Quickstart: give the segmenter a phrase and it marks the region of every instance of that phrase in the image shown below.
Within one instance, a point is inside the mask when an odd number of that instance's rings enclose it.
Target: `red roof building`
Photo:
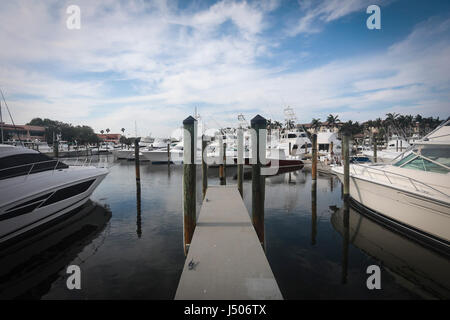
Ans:
[[[118,144],[120,139],[122,135],[123,134],[114,134],[110,133],[106,134],[98,134],[97,132],[97,136],[103,141],[106,142],[111,142],[117,144]]]

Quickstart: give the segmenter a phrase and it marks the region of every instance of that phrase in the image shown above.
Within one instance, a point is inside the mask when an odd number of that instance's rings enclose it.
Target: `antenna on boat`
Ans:
[[[284,109],[284,113],[285,117],[286,125],[288,128],[289,129],[291,129],[291,123],[294,127],[297,120],[297,118],[293,109],[289,106],[288,107]]]
[[[243,114],[239,114],[238,116],[239,126],[241,128],[248,128],[249,126],[249,125]]]

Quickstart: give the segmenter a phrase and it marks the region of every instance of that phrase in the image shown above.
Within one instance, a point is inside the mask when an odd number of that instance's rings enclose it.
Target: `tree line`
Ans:
[[[74,126],[71,124],[49,119],[34,118],[26,125],[40,126],[45,127],[45,132],[46,140],[48,144],[53,144],[54,137],[60,136],[60,139],[69,143],[79,145],[96,144],[102,141],[95,133],[93,129],[89,126],[84,125],[82,126],[78,125]]]

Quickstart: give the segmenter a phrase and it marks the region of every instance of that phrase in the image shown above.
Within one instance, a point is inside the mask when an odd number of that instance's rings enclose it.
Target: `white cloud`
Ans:
[[[193,113],[193,105],[198,105],[203,118],[210,121],[210,126],[235,124],[238,114],[242,112],[250,119],[259,111],[265,116],[283,118],[283,105],[290,105],[296,109],[300,120],[306,122],[315,117],[324,118],[330,112],[339,113],[341,119],[362,120],[392,111],[445,116],[448,112],[450,73],[448,61],[450,54],[450,40],[445,36],[450,30],[450,20],[439,21],[432,19],[417,26],[407,38],[384,51],[375,54],[333,61],[321,66],[302,71],[289,70],[283,61],[276,61],[270,66],[259,64],[258,58],[271,58],[279,44],[267,39],[263,33],[271,27],[266,16],[279,5],[277,1],[254,2],[222,1],[206,8],[198,9],[194,5],[180,12],[175,2],[119,1],[110,0],[99,2],[84,0],[78,1],[82,14],[81,30],[71,32],[65,28],[66,8],[69,2],[20,0],[6,3],[0,14],[0,36],[4,50],[0,50],[0,85],[10,97],[16,95],[9,103],[17,123],[29,121],[34,116],[47,117],[76,124],[86,123],[98,130],[108,128],[117,132],[124,126],[127,133],[134,133],[135,120],[141,134],[168,135],[189,114]],[[351,13],[354,7],[346,5],[339,7],[338,1],[320,2],[301,2],[301,8],[310,18],[304,22],[305,30],[320,29],[323,24]],[[112,94],[121,87],[110,87],[109,79],[127,81],[136,80],[136,93]],[[106,72],[106,76],[98,78],[84,78],[83,73]],[[225,22],[233,25],[232,33],[221,29]],[[38,97],[21,98],[21,94],[34,95]],[[366,4],[362,1],[355,1],[355,7]]]
[[[290,36],[294,36],[303,33],[307,34],[320,32],[325,24],[336,20],[358,11],[364,11],[369,5],[374,4],[372,0],[344,0],[346,1],[338,0],[299,0],[299,10],[303,14],[298,20],[296,25],[287,29],[286,33]],[[384,6],[393,1],[393,0],[376,1],[378,2],[375,4]]]

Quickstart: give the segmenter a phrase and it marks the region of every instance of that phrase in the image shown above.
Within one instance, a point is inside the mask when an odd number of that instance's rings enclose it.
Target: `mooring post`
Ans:
[[[349,196],[350,187],[349,172],[349,136],[346,134],[344,134],[343,139],[342,151],[343,155],[344,173],[344,188],[343,190],[344,200],[347,200]]]
[[[203,134],[202,137],[202,195],[204,200],[206,193],[208,185],[208,181],[207,176],[208,166],[206,162],[206,151],[207,143],[206,138]]]
[[[399,145],[398,144],[398,137],[396,140],[396,152],[398,152]]]
[[[377,163],[377,139],[378,138],[374,137],[373,150],[373,162],[376,163]]]
[[[59,156],[59,144],[58,140],[55,140],[54,145],[54,154],[57,159]]]
[[[137,212],[136,227],[137,227],[136,231],[138,238],[141,238],[142,234],[142,228],[141,209],[141,187],[140,182],[137,182],[136,189],[136,206]]]
[[[223,143],[223,160],[222,175],[220,181],[220,185],[226,185],[226,154],[227,144],[225,143]]]
[[[135,163],[136,179],[136,183],[137,185],[140,184],[140,167],[139,150],[139,142],[138,138],[136,138],[134,143],[135,149]]]
[[[311,170],[312,176],[312,180],[316,180],[317,178],[317,134],[313,134],[312,137],[312,172]]]
[[[169,160],[167,160],[169,167],[171,163],[170,145],[170,141],[167,145],[167,159]]]
[[[400,151],[401,153],[403,148],[402,145],[402,141],[404,140],[400,140]]]
[[[289,142],[289,155],[292,155],[291,144],[291,142]]]
[[[191,116],[190,116],[183,121],[184,132],[183,141],[184,148],[183,157],[183,204],[184,226],[184,249],[186,256],[188,251],[196,225],[196,166],[195,162],[196,154],[197,130],[197,120]]]
[[[261,243],[264,248],[264,211],[265,189],[265,177],[261,175],[261,162],[260,153],[266,153],[266,138],[265,131],[267,124],[266,119],[259,115],[256,115],[251,121],[251,126],[254,135],[252,139],[252,213],[252,221],[256,232]]]
[[[243,176],[244,156],[244,144],[243,129],[239,128],[237,132],[237,137],[238,143],[237,150],[238,154],[237,155],[237,177],[238,189],[242,198],[243,198]]]
[[[224,154],[223,143],[223,139],[221,134],[218,140],[218,143],[219,155],[217,160],[219,164],[219,179],[221,185],[222,183],[224,173],[223,152]]]

